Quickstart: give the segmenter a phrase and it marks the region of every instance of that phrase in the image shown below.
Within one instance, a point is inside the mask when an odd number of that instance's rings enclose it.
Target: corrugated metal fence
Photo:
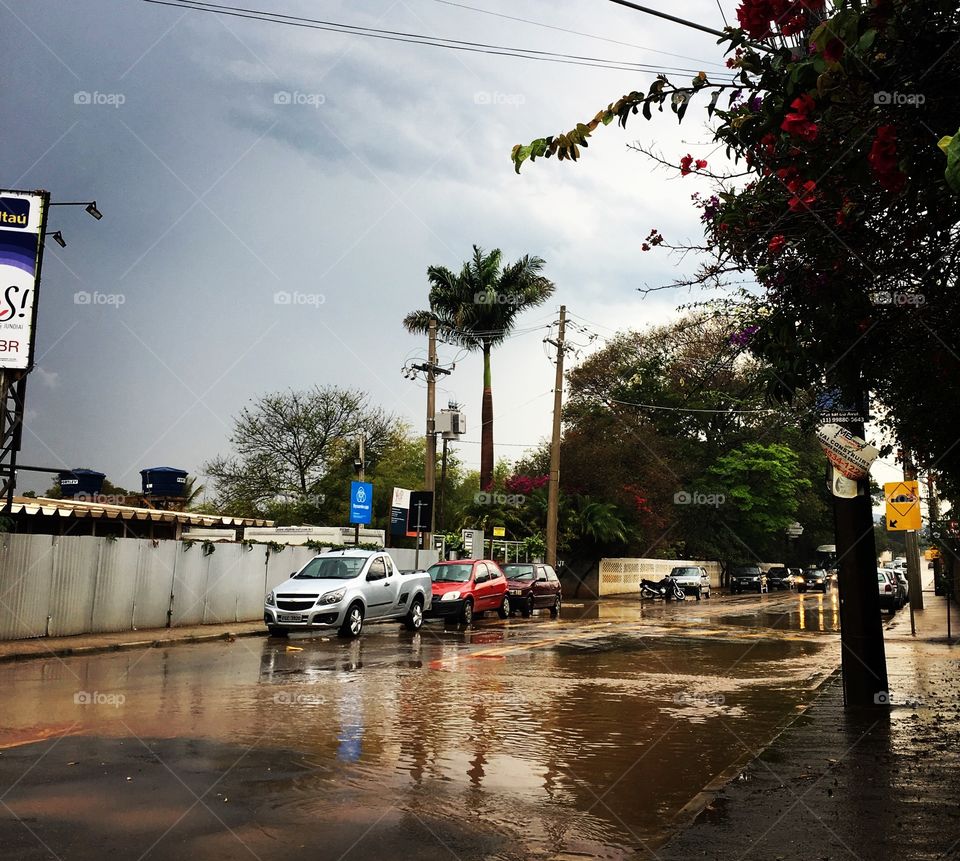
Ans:
[[[642,578],[658,580],[670,573],[671,569],[676,566],[695,565],[704,567],[710,576],[712,587],[719,588],[721,571],[719,563],[714,561],[650,559],[638,558],[624,558],[608,559],[601,559],[599,571],[599,596],[630,594],[639,592],[639,583]]]
[[[69,536],[5,534],[0,543],[0,636],[1,640],[255,620],[261,618],[264,595],[316,554],[308,548],[289,546],[280,551],[270,551],[266,545],[216,544],[214,552],[205,556],[201,544],[190,546],[182,542]],[[400,568],[413,568],[414,550],[389,550]],[[434,550],[420,553],[421,568],[437,560]]]

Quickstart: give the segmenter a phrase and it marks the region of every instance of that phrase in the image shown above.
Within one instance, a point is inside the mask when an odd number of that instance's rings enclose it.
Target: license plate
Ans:
[[[510,595],[517,596],[521,595],[522,594],[521,590],[510,590]]]
[[[279,614],[279,621],[284,622],[302,622],[306,620],[306,616],[302,614]]]

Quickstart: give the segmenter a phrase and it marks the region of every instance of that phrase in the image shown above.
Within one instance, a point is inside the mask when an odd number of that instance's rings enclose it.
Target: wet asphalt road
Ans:
[[[251,639],[0,665],[0,844],[5,858],[122,859],[350,858],[627,858],[660,841],[682,809],[709,782],[744,765],[787,724],[839,662],[837,596],[776,593],[656,606],[633,600],[568,603],[558,621],[541,612],[528,619],[481,618],[470,631],[429,623],[416,635],[392,625],[370,626],[357,642],[328,638]]]

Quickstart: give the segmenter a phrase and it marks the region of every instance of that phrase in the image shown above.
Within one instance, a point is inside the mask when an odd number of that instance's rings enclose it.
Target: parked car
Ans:
[[[523,617],[529,617],[534,610],[540,608],[549,608],[551,616],[555,618],[559,616],[562,604],[562,591],[560,582],[553,568],[549,565],[537,563],[509,563],[502,566],[502,570],[506,578],[511,610],[519,610]]]
[[[900,572],[899,570],[895,572],[898,588],[898,593],[901,607],[906,605],[909,601],[909,583],[906,571]]]
[[[832,580],[827,571],[822,568],[812,567],[806,569],[802,575],[802,581],[798,581],[797,586],[797,591],[803,593],[813,591],[820,591],[826,594],[830,589],[832,585]]]
[[[457,620],[469,626],[476,614],[495,609],[502,618],[507,618],[511,610],[510,598],[506,578],[496,562],[489,560],[452,560],[438,562],[427,570],[432,583],[432,606],[426,616],[433,618],[442,618],[446,620]]]
[[[759,593],[768,592],[768,582],[766,574],[756,565],[745,565],[732,568],[730,579],[730,586],[732,594],[739,594],[745,591],[755,591]]]
[[[892,571],[888,569],[878,569],[877,573],[878,581],[880,604],[881,610],[884,610],[892,616],[896,613],[900,606],[897,592],[899,588],[895,584],[896,578]]]
[[[672,568],[669,576],[674,579],[687,595],[694,595],[699,601],[701,597],[710,598],[710,576],[702,566],[678,566]]]
[[[773,566],[766,571],[769,589],[786,590],[791,588],[790,570],[784,566]]]
[[[358,637],[366,622],[403,621],[409,630],[418,631],[432,603],[431,581],[428,573],[401,573],[386,552],[355,550],[326,551],[308,561],[304,567],[274,589],[264,599],[264,621],[271,635],[284,636],[293,631],[335,629],[344,637]]]

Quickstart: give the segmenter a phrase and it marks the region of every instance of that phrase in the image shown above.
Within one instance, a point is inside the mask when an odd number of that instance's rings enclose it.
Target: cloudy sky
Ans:
[[[433,263],[458,268],[474,244],[502,248],[508,260],[525,253],[541,255],[558,288],[555,301],[520,318],[519,333],[493,356],[497,454],[514,458],[549,432],[553,376],[542,340],[561,303],[593,334],[609,337],[615,329],[665,321],[690,294],[669,292],[643,298],[638,287],[667,283],[679,273],[667,255],[640,253],[641,240],[653,226],[677,240],[699,236],[698,215],[688,200],[700,181],[658,169],[626,145],[638,140],[677,160],[685,153],[714,158],[708,135],[693,111],[681,129],[671,115],[599,132],[581,164],[537,163],[516,177],[508,156],[513,144],[569,128],[626,92],[648,86],[652,74],[490,56],[246,20],[130,0],[0,2],[0,41],[5,59],[1,96],[5,128],[4,188],[48,188],[56,201],[97,200],[104,220],[96,222],[78,208],[53,209],[50,230],[62,230],[68,247],[47,244],[37,338],[38,370],[31,376],[22,463],[97,467],[119,484],[136,487],[143,467],[172,464],[198,473],[205,461],[227,449],[231,418],[251,398],[271,390],[332,383],[363,388],[375,400],[421,428],[426,392],[400,374],[405,361],[424,357],[425,345],[400,325],[406,311],[426,306],[426,268]],[[714,37],[598,0],[558,3],[541,0],[367,0],[255,0],[248,7],[369,27],[673,68],[719,70],[723,59]],[[480,360],[444,346],[441,360],[459,359],[437,400],[459,399],[471,429],[460,452],[471,467],[479,463]],[[691,0],[659,7],[713,27],[724,26],[715,0]],[[21,489],[43,489],[49,482],[21,474]]]

